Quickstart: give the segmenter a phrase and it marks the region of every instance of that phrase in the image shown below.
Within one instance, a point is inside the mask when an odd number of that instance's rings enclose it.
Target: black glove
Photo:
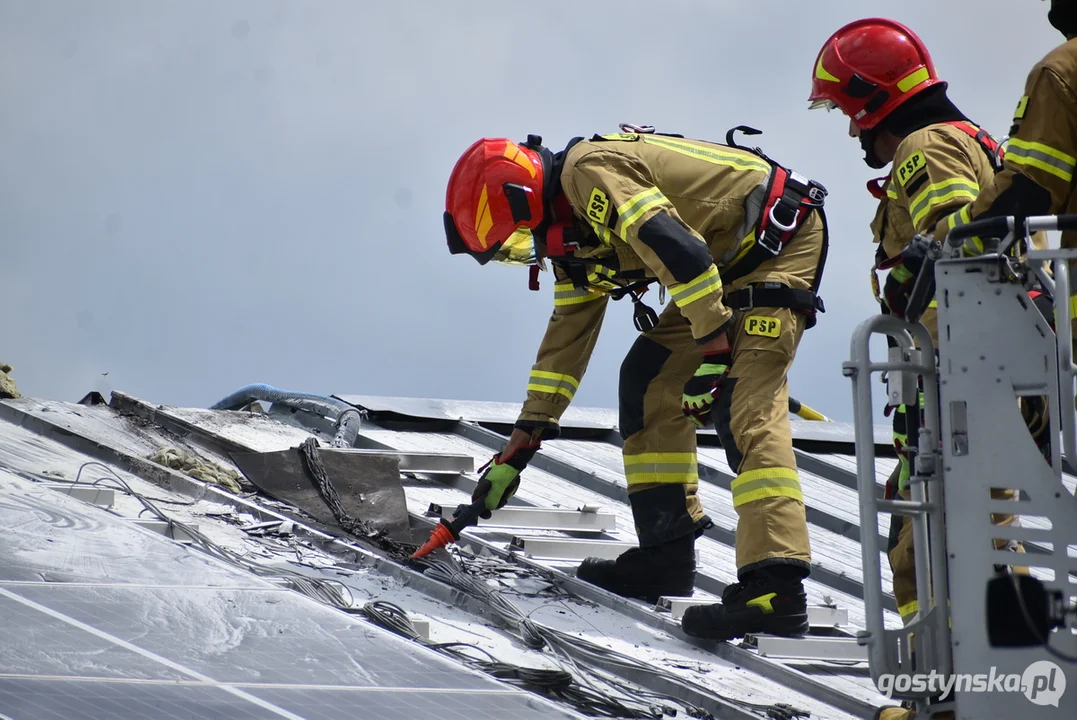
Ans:
[[[699,428],[705,428],[711,424],[711,409],[720,394],[722,381],[728,373],[732,362],[732,355],[728,353],[704,355],[702,364],[684,386],[682,397],[682,412]]]
[[[911,244],[899,254],[879,264],[878,269],[890,271],[884,284],[883,295],[891,314],[904,319],[910,295],[916,282],[917,277],[923,265],[925,257],[923,246],[916,244]]]
[[[513,454],[502,457],[502,453],[496,454],[489,462],[480,469],[481,477],[472,495],[472,503],[485,496],[486,509],[479,514],[484,519],[490,519],[492,510],[503,508],[517,491],[520,483],[520,475],[534,456],[542,443],[537,441],[532,445],[520,447]]]

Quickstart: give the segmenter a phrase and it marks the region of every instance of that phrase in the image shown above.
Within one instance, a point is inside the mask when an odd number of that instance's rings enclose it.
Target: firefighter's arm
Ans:
[[[934,236],[939,240],[953,228],[976,219],[1003,216],[1031,216],[1061,212],[1071,191],[1077,156],[1077,94],[1055,71],[1047,67],[1037,67],[1030,75],[1026,88],[1026,94],[1017,105],[1010,139],[1006,149],[1004,168],[973,202],[944,218],[935,229]]]
[[[538,432],[543,440],[559,435],[559,420],[571,402],[582,380],[597,340],[608,304],[608,295],[575,288],[570,280],[555,266],[554,308],[528,379],[527,396],[515,427],[530,433]]]
[[[674,206],[655,184],[650,172],[639,160],[609,149],[598,149],[580,157],[562,176],[564,191],[574,209],[591,224],[598,236],[608,242],[611,235],[617,236],[630,246],[669,291],[671,298],[689,322],[696,342],[704,347],[725,341],[725,333],[733,314],[722,302],[723,292],[722,282],[707,243],[680,218]]]
[[[912,133],[903,140],[893,164],[890,186],[899,205],[907,208],[915,232],[922,235],[930,232],[937,220],[958,209],[976,198],[981,189],[973,165],[964,148],[951,142],[941,131],[929,128]]]

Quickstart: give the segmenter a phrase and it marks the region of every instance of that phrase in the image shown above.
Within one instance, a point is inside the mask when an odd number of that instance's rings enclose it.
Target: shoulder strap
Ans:
[[[974,139],[986,153],[995,171],[999,172],[1002,168],[1005,151],[999,147],[999,143],[985,130],[967,121],[947,121],[946,124],[962,131]]]

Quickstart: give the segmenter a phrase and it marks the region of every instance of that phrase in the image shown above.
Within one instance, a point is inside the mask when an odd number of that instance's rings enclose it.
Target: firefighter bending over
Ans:
[[[554,273],[554,307],[527,384],[527,397],[506,447],[493,458],[476,491],[492,510],[503,506],[519,486],[519,475],[543,442],[559,435],[559,419],[571,402],[587,368],[609,301],[630,297],[640,334],[620,367],[619,407],[624,469],[639,545],[614,560],[585,559],[576,576],[614,593],[655,602],[660,595],[690,596],[695,580],[694,540],[712,525],[697,494],[696,430],[714,423],[735,473],[731,494],[738,516],[736,546],[739,581],[727,587],[721,604],[690,608],[681,622],[686,634],[728,640],[754,631],[798,636],[808,629],[803,579],[809,575],[811,559],[804,507],[790,436],[787,376],[804,330],[814,325],[822,305],[817,295],[827,244],[822,187],[733,142],[731,132],[725,145],[654,133],[653,129],[622,125],[622,134],[573,139],[563,151],[552,154],[535,135],[520,145],[505,139],[481,139],[458,160],[448,184],[445,221],[450,252],[472,254],[478,261],[530,266],[535,289],[539,263],[550,262]],[[643,288],[656,280],[672,300],[658,317],[638,300]]]

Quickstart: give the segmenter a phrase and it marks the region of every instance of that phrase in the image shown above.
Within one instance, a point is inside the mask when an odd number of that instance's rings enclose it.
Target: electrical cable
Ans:
[[[691,687],[694,683],[662,668],[591,642],[572,634],[541,625],[530,619],[500,592],[490,587],[483,581],[456,568],[452,562],[428,557],[417,562],[425,567],[427,575],[481,599],[495,611],[506,626],[517,631],[527,646],[537,649],[547,647],[568,665],[578,672],[586,683],[589,676],[624,694],[649,697],[682,707],[686,712],[695,717],[711,717],[706,711],[678,698],[630,687],[626,682],[598,669],[598,665],[610,665],[661,678],[669,684]],[[807,712],[782,704],[753,703],[715,693],[708,688],[706,692],[736,706],[782,720],[810,716]],[[586,672],[581,668],[573,654],[588,662]]]
[[[430,644],[431,649],[451,656],[461,663],[478,668],[497,678],[535,691],[570,705],[589,715],[630,720],[659,720],[663,713],[652,710],[642,711],[601,692],[574,684],[572,675],[563,670],[546,670],[521,667],[498,661],[481,648],[463,643]],[[136,491],[110,467],[100,462],[90,461],[81,465],[73,484],[82,484],[82,474],[88,467],[97,467],[108,473],[108,477],[98,479],[94,485],[104,481],[114,482],[119,490],[138,500],[143,506],[143,512],[149,512],[162,521],[179,528],[191,537],[194,544],[211,556],[257,575],[282,581],[288,587],[320,602],[350,613],[357,612],[351,594],[344,584],[314,578],[282,568],[268,569],[218,545],[190,526],[169,517],[157,507],[152,500]],[[366,616],[387,629],[415,640],[421,640],[404,611],[382,601],[372,606],[369,602],[363,609]],[[475,659],[468,651],[484,653],[487,658]],[[709,713],[695,715],[704,720],[713,720]],[[507,604],[499,609],[502,613],[515,608]]]
[[[573,635],[532,621],[497,589],[452,563],[427,557],[413,564],[425,566],[427,575],[486,602],[508,628],[517,631],[525,644],[536,650],[548,647],[562,664],[573,670],[531,669],[498,661],[479,647],[463,643],[430,644],[420,637],[403,610],[383,601],[368,602],[358,611],[348,588],[342,583],[313,578],[284,568],[269,569],[215,543],[195,529],[164,514],[152,500],[132,489],[110,466],[91,460],[80,467],[74,483],[79,483],[85,468],[98,466],[111,476],[102,480],[114,481],[122,491],[138,500],[146,510],[163,521],[184,531],[200,549],[213,557],[257,575],[281,581],[287,587],[326,604],[353,614],[357,612],[379,625],[498,678],[564,702],[589,715],[630,720],[659,720],[681,708],[688,716],[704,720],[715,720],[711,713],[679,698],[636,687],[595,666],[602,663],[658,677],[669,683],[687,688],[695,684],[666,670]],[[708,688],[703,691],[731,704],[776,720],[794,720],[810,714],[782,703],[772,704],[752,703],[716,693]],[[334,497],[335,492],[315,453],[304,457],[324,496]],[[389,546],[396,554],[411,557],[408,551],[365,527],[361,521],[353,520],[355,534]],[[581,667],[572,654],[576,653],[589,662],[586,668]],[[467,652],[475,650],[488,656],[484,659],[477,659]],[[642,702],[643,698],[654,700],[654,704]]]
[[[81,464],[73,483],[79,484],[84,470],[89,467],[102,468],[110,476],[96,481],[94,485],[104,480],[114,481],[119,489],[139,501],[144,509],[140,513],[148,511],[171,527],[177,527],[190,537],[194,543],[211,556],[264,578],[278,580],[286,587],[340,609],[349,609],[353,607],[353,600],[346,586],[341,583],[311,577],[283,568],[271,569],[246,559],[241,555],[216,544],[194,528],[168,516],[155,505],[153,501],[135,490],[109,466],[94,460]]]

